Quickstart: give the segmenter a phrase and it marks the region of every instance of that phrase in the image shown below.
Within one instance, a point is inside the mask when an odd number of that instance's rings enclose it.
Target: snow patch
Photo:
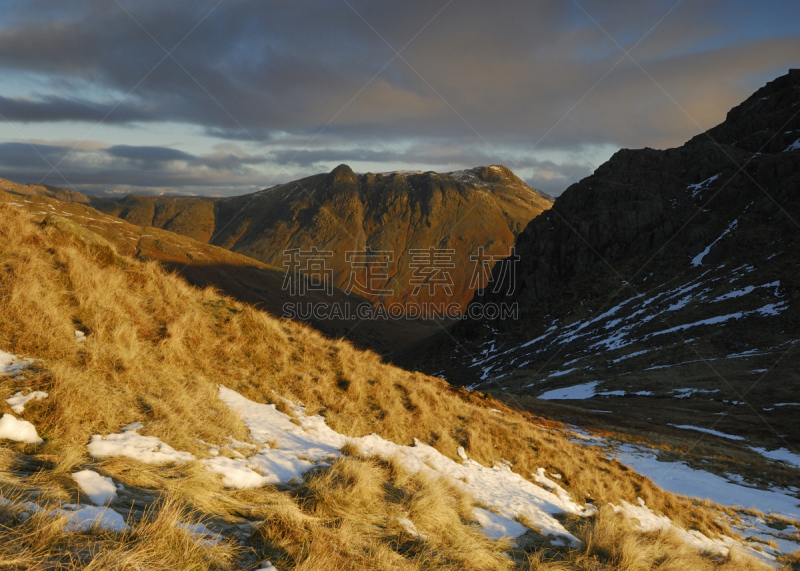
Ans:
[[[573,368],[569,369],[555,372],[550,374],[547,378],[563,376],[568,374],[576,370],[579,370],[576,368]]]
[[[84,505],[64,504],[57,508],[51,509],[45,509],[31,502],[23,502],[15,506],[33,513],[42,513],[49,516],[63,516],[67,518],[64,529],[68,531],[85,531],[95,526],[117,532],[125,532],[128,528],[122,515],[110,508]],[[14,503],[0,496],[0,505],[14,507]]]
[[[738,218],[732,222],[725,231],[699,254],[693,258],[691,262],[693,266],[698,266],[702,265],[702,261],[705,256],[709,253],[711,248],[717,243],[726,235],[736,228],[738,224]]]
[[[422,541],[427,541],[427,537],[423,534],[419,532],[415,526],[412,521],[407,518],[396,518],[396,521],[403,527],[406,532],[413,537]]]
[[[21,414],[24,410],[26,404],[32,400],[35,401],[39,401],[49,396],[48,393],[40,391],[33,391],[27,395],[25,395],[20,391],[15,394],[11,397],[5,400],[16,414]]]
[[[783,152],[789,152],[797,150],[800,150],[800,139],[798,139],[795,141],[785,149],[784,150]]]
[[[35,426],[27,421],[18,419],[10,414],[4,414],[0,420],[0,439],[7,439],[32,444],[38,444],[44,442],[38,435]]]
[[[85,531],[96,525],[102,528],[117,532],[122,532],[128,529],[128,528],[122,515],[110,508],[105,507],[82,505],[64,504],[61,509],[52,510],[48,514],[55,515],[62,515],[68,517],[68,523],[65,528],[72,531]]]
[[[21,358],[15,355],[0,350],[0,376],[15,374],[26,368],[35,361],[35,359],[29,358]]]
[[[618,363],[624,360],[625,360],[639,356],[648,353],[648,350],[642,350],[632,353],[628,354],[618,358],[611,361],[611,363]]]
[[[76,481],[81,491],[95,504],[101,506],[106,505],[117,498],[117,491],[112,478],[103,476],[92,470],[87,469],[72,474],[73,479]]]
[[[734,435],[730,435],[716,430],[693,426],[691,425],[679,425],[669,424],[672,426],[682,429],[698,431],[733,440],[744,440],[744,437]]]
[[[206,468],[213,473],[219,474],[223,476],[222,483],[226,486],[241,489],[258,487],[268,484],[276,484],[281,483],[279,478],[273,475],[265,476],[253,470],[247,459],[233,459],[221,456],[205,460]]]
[[[177,451],[156,437],[150,436],[144,436],[137,433],[135,429],[130,429],[122,433],[110,434],[105,436],[93,435],[91,440],[87,447],[88,451],[93,457],[124,456],[132,458],[141,462],[154,464],[191,461],[195,459],[194,455],[187,452]]]
[[[480,503],[496,511],[511,524],[486,516],[493,524],[502,523],[509,534],[515,529],[513,519],[523,516],[544,534],[560,537],[572,543],[578,542],[552,515],[560,513],[587,515],[592,512],[573,501],[565,493],[561,495],[547,491],[512,471],[508,465],[499,463],[490,469],[459,454],[462,462],[457,462],[443,455],[434,448],[416,440],[413,446],[402,446],[386,440],[375,434],[357,438],[348,438],[330,429],[322,416],[306,416],[301,407],[297,420],[301,425],[293,424],[286,415],[278,411],[275,406],[256,403],[225,387],[220,387],[219,397],[238,413],[251,432],[252,440],[259,443],[270,441],[278,447],[264,449],[245,460],[239,460],[237,466],[253,469],[264,477],[277,476],[276,467],[280,461],[290,462],[281,478],[298,477],[313,466],[325,465],[329,459],[340,456],[339,449],[348,443],[357,447],[365,455],[375,455],[387,460],[393,458],[411,473],[422,473],[435,479],[445,477],[471,495]]]
[[[186,524],[188,523],[179,522],[175,525],[185,530],[194,536],[197,543],[204,546],[209,546],[216,545],[222,542],[224,538],[222,535],[211,530],[202,523]]]
[[[615,511],[639,522],[639,529],[644,532],[649,532],[662,530],[671,531],[689,545],[702,552],[723,557],[727,557],[731,549],[736,547],[745,551],[763,561],[775,565],[774,557],[754,550],[741,544],[732,538],[723,535],[718,539],[712,539],[696,530],[685,530],[672,524],[671,520],[665,516],[659,516],[647,507],[642,499],[638,497],[639,505],[635,506],[623,500],[620,506],[612,506]]]
[[[588,383],[547,391],[541,394],[538,398],[544,400],[581,400],[591,398],[595,396],[595,389],[600,382],[598,381],[593,381]]]
[[[709,389],[683,388],[681,389],[675,389],[671,392],[676,393],[673,398],[689,398],[695,394],[711,394],[715,393],[719,391],[719,389],[707,390]]]
[[[775,460],[787,463],[795,467],[800,468],[800,456],[790,451],[785,448],[781,448],[776,450],[768,451],[764,448],[751,447],[751,449],[765,457]]]
[[[765,513],[773,513],[792,519],[800,519],[800,508],[798,500],[790,490],[775,488],[767,491],[747,486],[740,477],[730,474],[724,477],[705,471],[692,468],[682,462],[662,462],[651,450],[626,444],[618,447],[614,452],[616,459],[652,480],[660,488],[679,494],[700,499],[708,499],[719,504],[732,507],[753,508]]]
[[[484,534],[489,538],[496,541],[502,538],[516,538],[526,533],[529,529],[517,522],[476,506],[473,510],[473,515],[483,529]]]
[[[687,191],[692,192],[692,197],[694,197],[700,192],[708,185],[718,179],[721,173],[709,178],[701,182],[696,184],[692,184],[687,186]]]

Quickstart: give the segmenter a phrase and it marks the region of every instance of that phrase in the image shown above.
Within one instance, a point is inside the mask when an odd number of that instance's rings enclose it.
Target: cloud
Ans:
[[[5,178],[22,183],[45,183],[89,194],[118,194],[117,189],[124,188],[128,192],[155,194],[166,192],[188,194],[225,194],[257,191],[263,187],[264,172],[255,170],[251,167],[266,162],[266,158],[243,154],[238,156],[230,152],[216,152],[200,156],[167,147],[118,145],[106,148],[89,148],[9,142],[0,144],[0,168]]]
[[[37,100],[19,97],[11,98],[0,96],[0,114],[8,121],[27,123],[34,122],[81,121],[93,122],[124,123],[156,120],[155,118],[136,106],[123,102],[119,105],[112,102],[98,102],[75,98],[67,98],[49,95]]]
[[[114,157],[125,159],[154,166],[169,162],[178,161],[194,162],[196,157],[188,153],[172,148],[153,146],[144,146],[116,145],[106,149],[106,153]]]
[[[479,0],[384,2],[326,2],[179,0],[106,2],[102,0],[28,0],[5,8],[0,23],[0,71],[14,80],[13,88],[0,86],[0,114],[18,124],[72,122],[149,126],[163,122],[201,132],[209,139],[238,142],[250,152],[194,154],[175,148],[126,145],[124,140],[108,140],[106,151],[73,156],[76,181],[89,180],[97,174],[79,170],[78,157],[86,169],[125,166],[119,173],[132,177],[137,167],[156,183],[197,184],[188,171],[231,175],[230,188],[250,187],[250,176],[279,179],[338,162],[358,163],[376,171],[384,164],[436,169],[509,162],[555,193],[598,165],[575,158],[547,163],[551,153],[571,154],[589,147],[671,147],[722,121],[728,109],[765,81],[800,60],[800,44],[791,23],[800,17],[800,7],[772,0],[755,8],[742,0],[697,0],[691,3],[582,0],[581,5],[550,0],[509,0],[500,7]]]

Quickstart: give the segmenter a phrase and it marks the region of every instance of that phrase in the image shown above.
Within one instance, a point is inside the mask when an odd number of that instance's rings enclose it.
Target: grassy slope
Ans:
[[[136,226],[82,204],[69,203],[44,196],[17,196],[0,190],[0,203],[13,203],[30,212],[31,218],[38,221],[53,215],[90,230],[110,242],[119,254],[159,262],[165,267],[178,273],[190,283],[199,287],[211,286],[222,290],[228,296],[257,307],[277,316],[281,316],[286,302],[319,302],[349,306],[351,315],[356,315],[356,305],[368,302],[362,297],[335,289],[332,297],[318,291],[310,291],[301,299],[282,288],[286,269],[273,267],[243,255],[159,228]],[[431,323],[402,320],[359,321],[354,317],[350,319],[309,319],[312,325],[329,337],[345,337],[358,346],[384,354],[420,341],[441,328]],[[54,224],[63,225],[63,220]]]
[[[3,442],[0,446],[0,493],[7,498],[78,501],[78,489],[68,474],[89,466],[137,491],[129,506],[132,531],[122,535],[99,531],[67,533],[61,520],[36,515],[25,520],[18,509],[0,508],[0,559],[7,568],[241,568],[269,556],[282,569],[507,569],[512,563],[499,554],[505,546],[487,541],[470,526],[469,501],[443,482],[425,481],[394,466],[353,455],[298,487],[231,491],[197,462],[163,468],[120,458],[96,462],[85,453],[91,434],[115,432],[129,422],[143,421],[146,433],[203,458],[207,448],[196,439],[223,446],[228,436],[248,441],[248,429],[216,396],[218,383],[259,402],[276,402],[278,395],[305,403],[309,413],[323,413],[332,429],[355,437],[373,432],[404,445],[417,438],[455,459],[456,446],[463,445],[472,458],[487,465],[506,457],[523,476],[540,466],[562,474],[565,487],[577,498],[590,496],[597,502],[644,499],[649,506],[688,526],[710,533],[726,531],[708,506],[660,491],[651,482],[588,447],[572,444],[552,425],[452,388],[442,380],[388,366],[375,354],[356,350],[348,342],[328,340],[307,327],[278,320],[208,289],[198,290],[156,265],[118,256],[110,249],[51,227],[39,227],[13,206],[0,204],[0,349],[39,360],[20,380],[2,379],[0,397],[6,398],[24,386],[49,392],[49,398],[27,407],[23,417],[35,424],[46,443],[38,446]],[[618,528],[623,524],[606,511],[593,521],[568,524],[584,541],[583,549],[561,555],[572,568],[584,568],[596,559],[601,568],[713,568],[717,564],[684,549],[672,549],[670,537],[638,534]],[[245,547],[232,540],[216,547],[199,545],[173,523],[203,517],[231,535],[236,530],[249,536]],[[423,546],[387,522],[397,513],[408,512],[429,540]],[[75,343],[75,328],[88,334],[86,343]],[[634,550],[650,553],[643,561]],[[0,400],[0,412],[11,412]],[[654,565],[679,557],[664,567]]]

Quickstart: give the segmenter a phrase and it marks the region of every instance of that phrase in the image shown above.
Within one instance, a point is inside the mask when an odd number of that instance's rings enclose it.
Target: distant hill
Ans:
[[[21,196],[44,196],[70,203],[79,203],[88,204],[90,201],[89,197],[78,192],[48,185],[36,184],[31,183],[24,185],[20,184],[4,179],[0,179],[0,190],[13,194]]]
[[[769,83],[729,112],[724,123],[672,150],[621,150],[589,177],[566,189],[547,213],[531,221],[515,241],[519,259],[514,283],[507,281],[500,292],[476,296],[473,303],[518,303],[520,320],[463,322],[395,360],[408,367],[439,373],[452,382],[507,395],[518,394],[517,402],[541,408],[533,397],[570,397],[557,402],[664,423],[717,425],[725,432],[762,436],[781,446],[800,441],[800,432],[793,418],[800,380],[800,215],[800,69]],[[781,426],[780,437],[771,427]]]
[[[93,207],[139,226],[153,226],[214,244],[280,268],[284,265],[284,252],[291,249],[331,251],[333,255],[328,261],[335,287],[346,289],[351,279],[352,260],[347,260],[346,251],[392,251],[393,259],[379,272],[388,278],[375,280],[370,289],[350,288],[370,299],[387,303],[409,301],[457,302],[462,308],[471,300],[474,291],[469,287],[475,263],[470,259],[483,247],[485,256],[507,256],[517,234],[534,218],[551,207],[552,198],[529,187],[504,166],[493,166],[442,174],[431,172],[355,173],[345,164],[328,173],[312,176],[248,195],[226,198],[150,197],[131,195],[119,200],[93,199]],[[411,280],[415,275],[428,279],[445,278],[442,272],[428,272],[422,267],[415,269],[410,250],[432,248],[455,251],[446,255],[450,285],[443,282],[422,287],[415,297]],[[371,295],[377,289],[393,291],[392,295]],[[366,284],[366,273],[357,279]]]

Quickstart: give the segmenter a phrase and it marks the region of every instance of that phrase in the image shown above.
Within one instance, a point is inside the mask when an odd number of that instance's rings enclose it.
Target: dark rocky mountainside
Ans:
[[[591,176],[565,190],[548,212],[530,222],[515,242],[519,259],[513,287],[508,279],[499,293],[489,291],[473,300],[474,305],[494,302],[519,303],[520,320],[459,322],[446,334],[395,358],[398,363],[443,375],[452,382],[499,393],[523,395],[521,401],[536,403],[530,397],[570,397],[568,404],[660,420],[705,422],[730,432],[767,431],[794,408],[777,405],[800,402],[800,278],[800,70],[795,70],[769,83],[731,111],[724,122],[673,150],[621,150]],[[800,430],[779,437],[800,441]],[[670,416],[658,416],[669,407]]]
[[[139,226],[154,226],[216,245],[278,267],[283,267],[284,251],[297,248],[333,251],[328,267],[333,270],[334,286],[345,289],[349,283],[351,266],[344,253],[369,247],[374,251],[393,251],[394,259],[383,272],[390,277],[372,285],[395,293],[379,298],[385,303],[410,300],[413,289],[409,283],[412,273],[409,250],[431,248],[456,250],[448,261],[455,266],[448,270],[452,281],[451,294],[445,294],[443,287],[423,288],[422,295],[433,292],[434,296],[414,297],[415,301],[454,301],[465,307],[474,293],[469,287],[473,264],[469,259],[483,246],[486,255],[507,256],[516,236],[526,224],[551,206],[552,199],[530,188],[505,167],[493,166],[442,174],[431,172],[399,172],[380,174],[356,174],[345,164],[326,174],[320,174],[247,195],[219,199],[129,196],[119,201],[93,200],[93,207]],[[362,291],[367,298],[378,299]]]

